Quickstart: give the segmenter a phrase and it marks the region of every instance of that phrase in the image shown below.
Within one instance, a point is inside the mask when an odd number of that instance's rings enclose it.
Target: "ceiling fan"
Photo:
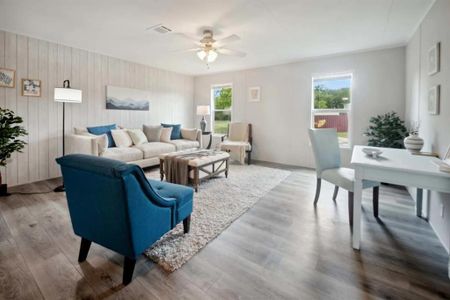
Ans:
[[[199,46],[197,47],[183,50],[180,52],[196,52],[198,58],[208,64],[214,62],[217,58],[219,54],[228,55],[232,56],[245,57],[246,53],[240,51],[234,50],[224,47],[226,44],[234,42],[240,40],[238,36],[233,34],[223,39],[219,40],[215,40],[213,37],[213,31],[209,29],[203,30],[203,36],[199,41],[197,39],[182,33],[178,34],[193,41]]]

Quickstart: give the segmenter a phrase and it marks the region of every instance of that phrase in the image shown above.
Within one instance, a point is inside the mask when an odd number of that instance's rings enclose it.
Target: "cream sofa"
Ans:
[[[74,153],[91,155],[109,158],[139,165],[141,168],[157,165],[159,164],[159,155],[172,152],[198,148],[202,148],[202,137],[201,130],[196,130],[196,140],[190,140],[183,137],[183,128],[181,132],[182,139],[172,140],[169,142],[148,142],[143,144],[120,148],[118,147],[107,148],[104,152],[100,153],[97,137],[85,134],[82,133],[88,131],[84,128],[75,128],[76,133],[66,136],[67,148],[66,154],[74,154]]]

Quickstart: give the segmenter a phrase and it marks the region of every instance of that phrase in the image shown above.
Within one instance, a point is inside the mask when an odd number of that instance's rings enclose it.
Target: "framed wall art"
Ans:
[[[15,70],[8,69],[4,68],[0,68],[0,87],[4,87],[13,88],[15,87]]]
[[[22,96],[35,97],[40,97],[41,95],[41,82],[40,80],[30,79],[22,79]]]
[[[440,43],[436,43],[434,46],[429,49],[428,54],[428,74],[431,75],[438,73],[440,70]]]
[[[106,86],[106,109],[117,110],[130,110],[145,111],[149,111],[150,97],[150,91],[129,88],[110,86]]]
[[[259,86],[256,87],[249,87],[248,90],[248,101],[251,102],[260,102],[261,98],[260,100],[261,94],[260,96],[261,90]]]
[[[429,114],[433,115],[437,115],[439,114],[440,102],[440,85],[436,85],[429,89],[428,94],[428,110]]]

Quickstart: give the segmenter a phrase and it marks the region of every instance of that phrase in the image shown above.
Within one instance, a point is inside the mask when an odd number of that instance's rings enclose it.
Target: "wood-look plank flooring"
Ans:
[[[373,218],[370,191],[364,192],[363,233],[362,251],[352,250],[347,211],[347,193],[341,190],[335,204],[331,199],[334,187],[324,182],[317,209],[312,205],[315,185],[314,171],[295,168],[290,176],[265,196],[252,208],[180,269],[172,273],[167,273],[143,256],[139,259],[132,283],[125,287],[121,285],[122,273],[122,256],[93,243],[86,262],[79,264],[77,260],[80,239],[73,234],[64,194],[49,193],[41,194],[15,194],[6,198],[0,198],[0,299],[271,299],[429,299],[450,298],[450,282],[447,276],[448,257],[428,223],[414,215],[414,204],[405,190],[391,186],[382,186],[380,190],[380,221]],[[12,188],[13,192],[49,191],[58,184],[58,179]]]

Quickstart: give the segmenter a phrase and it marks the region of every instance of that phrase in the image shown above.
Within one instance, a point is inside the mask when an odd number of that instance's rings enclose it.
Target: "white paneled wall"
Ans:
[[[56,177],[60,174],[54,159],[62,154],[62,104],[53,102],[53,88],[62,86],[64,79],[69,79],[72,87],[83,90],[83,104],[66,104],[66,135],[76,126],[97,125],[111,123],[115,123],[128,127],[141,127],[143,123],[152,124],[176,122],[188,127],[193,126],[193,77],[153,68],[90,52],[11,33],[0,31],[0,67],[16,70],[16,89],[0,87],[0,106],[11,109],[24,119],[24,125],[30,134],[25,139],[28,143],[23,152],[14,154],[12,160],[2,174],[10,186]],[[114,85],[151,91],[150,112],[105,110],[105,97],[106,85]],[[23,78],[40,79],[42,84],[42,97],[21,97],[21,82]]]
[[[444,156],[450,143],[450,107],[449,103],[450,93],[450,32],[448,28],[448,21],[450,17],[450,0],[437,0],[425,17],[415,33],[407,45],[406,104],[406,121],[420,121],[419,135],[425,140],[424,151],[432,151]],[[450,194],[438,193],[430,191],[424,194],[428,201],[428,205],[424,206],[432,226],[445,248],[449,251],[450,247]],[[438,42],[441,44],[440,71],[432,76],[428,75],[428,50]],[[440,115],[429,115],[428,110],[428,89],[435,85],[441,85],[440,106]]]
[[[307,130],[311,125],[312,76],[353,73],[352,106],[350,133],[354,145],[366,143],[366,138],[362,134],[368,125],[370,117],[394,110],[403,118],[405,102],[405,47],[396,48],[319,58],[293,63],[247,70],[214,74],[195,77],[195,101],[199,104],[210,104],[211,85],[229,83],[233,84],[233,120],[253,123],[253,154],[254,159],[314,168],[314,161]],[[252,86],[261,86],[261,102],[248,102],[248,88]],[[351,149],[341,149],[343,164],[349,164]],[[200,121],[197,116],[196,123]]]

